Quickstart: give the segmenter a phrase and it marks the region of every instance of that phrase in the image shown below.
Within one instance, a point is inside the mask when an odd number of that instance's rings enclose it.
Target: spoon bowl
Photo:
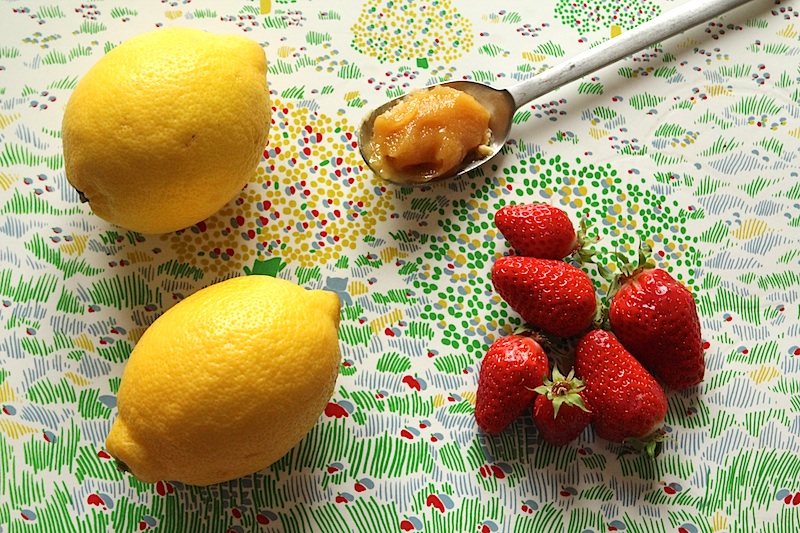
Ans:
[[[499,152],[509,137],[514,113],[517,107],[510,92],[504,89],[497,89],[485,84],[468,81],[450,81],[435,85],[453,88],[468,94],[476,99],[490,113],[489,128],[491,135],[489,143],[490,155],[482,157],[467,157],[462,164],[445,175],[430,179],[423,175],[388,175],[372,166],[375,159],[371,143],[375,119],[402,101],[405,95],[389,101],[372,111],[362,120],[358,136],[358,144],[362,157],[374,172],[388,181],[405,185],[423,185],[464,174],[480,166]]]
[[[437,84],[462,91],[472,96],[490,112],[489,128],[491,132],[488,155],[478,158],[468,158],[460,165],[446,173],[432,177],[387,172],[377,167],[372,144],[375,119],[402,101],[407,96],[402,96],[389,101],[366,115],[359,128],[358,143],[361,154],[368,166],[378,175],[387,181],[406,186],[421,186],[463,175],[485,163],[500,151],[508,139],[516,110],[533,100],[554,90],[656,43],[662,41],[752,0],[690,0],[684,4],[631,30],[602,43],[527,80],[504,89],[497,89],[481,83],[469,81],[453,81]]]

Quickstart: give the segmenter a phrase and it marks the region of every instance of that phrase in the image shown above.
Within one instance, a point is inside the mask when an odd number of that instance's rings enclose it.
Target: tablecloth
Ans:
[[[364,113],[389,99],[435,82],[464,79],[508,87],[683,3],[675,0],[586,1],[314,0],[109,0],[96,3],[0,1],[0,523],[0,532],[208,532],[303,531],[550,532],[794,532],[800,530],[800,179],[800,20],[796,1],[758,0],[646,49],[520,108],[502,154],[463,179],[415,189],[383,183],[362,163],[355,135]],[[702,384],[684,392],[668,391],[667,440],[658,460],[626,455],[588,429],[574,444],[556,449],[542,442],[528,414],[496,437],[478,431],[473,416],[478,372],[487,347],[522,321],[492,290],[489,274],[495,258],[512,252],[492,220],[503,204],[548,202],[591,224],[600,262],[615,267],[618,252],[633,257],[642,239],[651,244],[656,262],[693,291],[700,315],[708,371]],[[232,276],[261,274],[287,278],[309,288],[336,290],[342,301],[340,337],[343,359],[332,403],[307,437],[278,463],[251,476],[207,488],[166,481],[148,485],[116,470],[103,442],[116,413],[116,393],[126,359],[141,333],[163,312],[202,287]],[[79,79],[104,54],[129,37],[161,27],[192,27],[250,37],[265,47],[274,120],[263,160],[248,186],[216,215],[181,232],[147,236],[120,229],[96,217],[66,181],[60,138],[62,111]],[[591,271],[601,296],[608,285]]]

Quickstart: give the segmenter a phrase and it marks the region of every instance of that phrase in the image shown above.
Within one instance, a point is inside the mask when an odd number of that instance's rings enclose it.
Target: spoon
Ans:
[[[424,185],[463,175],[486,162],[497,154],[508,139],[515,111],[529,102],[554,90],[658,42],[682,32],[752,0],[689,0],[684,4],[598,45],[527,80],[504,89],[496,89],[482,83],[469,81],[453,81],[437,84],[462,91],[472,96],[490,112],[489,128],[491,132],[488,155],[479,159],[467,159],[461,165],[446,173],[432,178],[420,175],[393,174],[377,168],[372,151],[373,126],[376,118],[403,100],[405,96],[398,97],[384,104],[365,116],[358,131],[358,142],[362,156],[373,171],[387,181],[402,185]]]

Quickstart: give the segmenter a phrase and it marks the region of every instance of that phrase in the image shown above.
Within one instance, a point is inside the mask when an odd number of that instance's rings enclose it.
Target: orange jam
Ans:
[[[442,86],[436,86],[430,89],[413,92],[396,105],[374,119],[370,166],[383,176],[393,181],[424,182],[449,173],[459,167],[468,156],[484,157],[490,154],[488,145],[491,134],[489,127],[490,112],[472,96],[462,91]]]

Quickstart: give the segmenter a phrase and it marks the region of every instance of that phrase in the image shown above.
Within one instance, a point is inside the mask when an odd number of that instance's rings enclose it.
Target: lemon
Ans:
[[[255,275],[229,279],[202,289],[175,305],[150,325],[135,346],[124,369],[117,397],[118,412],[106,441],[106,447],[121,469],[130,471],[139,480],[151,483],[160,480],[178,481],[192,485],[208,485],[248,475],[269,466],[296,445],[316,423],[332,395],[340,364],[338,337],[340,303],[336,293],[322,290],[307,290],[292,282],[267,276]]]
[[[62,137],[66,176],[97,216],[119,226],[144,233],[164,233],[188,227],[212,215],[233,198],[255,173],[267,141],[271,112],[266,75],[267,65],[264,51],[257,42],[242,36],[211,34],[197,29],[171,28],[147,32],[118,45],[97,62],[77,84],[66,105],[62,123]]]

